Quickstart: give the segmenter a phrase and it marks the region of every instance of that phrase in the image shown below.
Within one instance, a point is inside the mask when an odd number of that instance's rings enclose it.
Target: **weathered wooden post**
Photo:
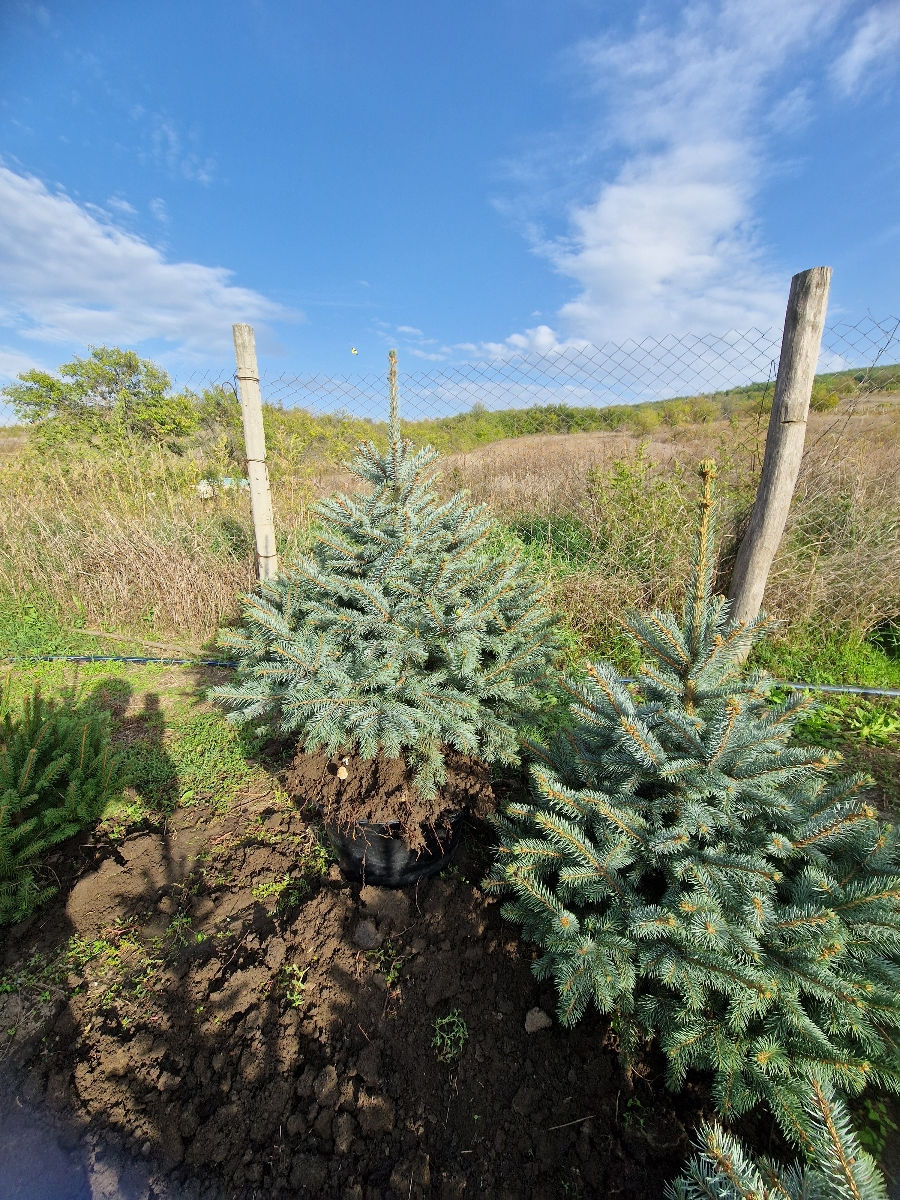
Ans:
[[[266,459],[261,397],[253,327],[246,324],[233,324],[233,332],[244,433],[248,476],[257,555],[257,569],[260,582],[271,578],[278,573],[278,558],[276,548],[270,487]]]
[[[811,392],[820,348],[832,271],[831,267],[816,267],[797,274],[792,278],[786,313],[777,379],[767,434],[762,472],[749,525],[739,549],[732,577],[729,597],[732,602],[731,617],[745,623],[759,614],[770,568],[781,540],[802,457]]]

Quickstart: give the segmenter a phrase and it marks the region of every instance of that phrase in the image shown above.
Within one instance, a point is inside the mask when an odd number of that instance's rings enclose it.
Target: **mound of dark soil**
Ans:
[[[490,769],[482,762],[445,745],[442,749],[446,766],[446,780],[432,800],[423,799],[416,787],[413,773],[402,757],[388,758],[381,752],[374,758],[366,760],[355,754],[335,758],[322,751],[296,754],[285,775],[285,787],[297,803],[309,805],[321,812],[326,822],[347,831],[359,820],[382,823],[398,821],[412,850],[424,848],[423,826],[439,829],[446,814],[464,809],[474,816],[483,817],[496,809]]]
[[[654,1059],[632,1086],[622,1078],[609,1025],[594,1016],[567,1032],[553,1020],[554,992],[535,980],[516,931],[476,886],[487,866],[486,839],[471,826],[453,872],[400,893],[348,885],[317,856],[313,831],[296,807],[266,796],[247,797],[224,815],[200,807],[179,809],[164,827],[146,829],[117,845],[84,843],[57,860],[62,895],[36,919],[8,933],[0,958],[0,1115],[0,1189],[7,1200],[275,1200],[279,1198],[544,1197],[657,1197],[682,1165],[703,1102],[696,1090],[673,1099],[661,1085],[661,1065]]]

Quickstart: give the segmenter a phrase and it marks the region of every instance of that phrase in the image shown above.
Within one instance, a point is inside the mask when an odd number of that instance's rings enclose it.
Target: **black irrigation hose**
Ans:
[[[47,656],[6,656],[0,662],[9,662],[36,661],[40,662],[61,661],[82,663],[103,662],[124,662],[141,664],[154,663],[169,665],[186,665],[228,668],[236,668],[237,664],[231,661],[173,658],[132,657],[85,655],[63,656],[58,654]],[[802,690],[812,690],[830,693],[843,693],[900,698],[900,689],[884,689],[860,686],[834,685],[824,685],[816,683],[774,681],[776,686]],[[640,682],[634,678],[623,678],[621,682],[630,683]]]
[[[207,660],[192,658],[166,658],[125,656],[103,656],[87,654],[83,655],[48,655],[44,656],[30,655],[8,656],[0,658],[0,662],[41,662],[62,661],[80,663],[113,662],[123,662],[141,664],[156,663],[170,665],[186,665],[236,668],[237,664],[229,661]]]

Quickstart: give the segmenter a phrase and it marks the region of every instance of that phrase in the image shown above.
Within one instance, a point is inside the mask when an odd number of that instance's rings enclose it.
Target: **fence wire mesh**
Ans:
[[[473,502],[484,502],[554,580],[556,601],[587,640],[613,638],[618,611],[677,607],[688,569],[696,503],[696,479],[691,464],[711,455],[719,465],[721,552],[718,580],[724,586],[753,503],[777,375],[782,331],[773,327],[713,336],[676,335],[600,345],[566,345],[546,354],[512,354],[489,361],[449,362],[411,371],[400,349],[399,387],[401,426],[417,445],[430,443],[442,453],[438,485],[445,496],[465,488]],[[893,624],[900,611],[900,476],[895,463],[895,417],[900,399],[900,318],[868,315],[858,320],[833,319],[824,332],[803,461],[787,526],[767,587],[767,611],[786,622],[823,622],[863,631]],[[388,411],[387,352],[384,373],[339,376],[281,374],[262,362],[262,400],[273,407],[266,422],[267,449],[282,526],[290,524],[288,495],[309,484],[314,496],[360,489],[360,481],[342,469],[360,440],[384,441]],[[194,388],[231,383],[230,373],[184,381]]]
[[[585,427],[586,410],[665,402],[673,404],[695,402],[695,415],[704,413],[702,401],[718,401],[717,407],[727,415],[730,408],[770,392],[777,374],[781,329],[754,329],[720,335],[672,335],[600,345],[570,344],[543,354],[513,354],[491,360],[448,363],[418,371],[407,371],[401,357],[400,381],[403,418],[408,422],[448,418],[474,410],[506,414],[509,434],[528,432],[531,426],[547,432],[547,413],[538,421],[534,410],[556,409],[553,430],[570,433]],[[825,403],[828,395],[861,396],[900,390],[900,318],[866,316],[854,322],[839,319],[826,325],[819,362],[818,401]],[[385,419],[387,404],[384,373],[336,375],[280,373],[261,363],[261,388],[264,402],[278,408],[377,421]],[[233,371],[196,372],[179,380],[180,385],[194,391],[231,382]]]
[[[507,535],[517,538],[553,588],[553,600],[590,651],[620,645],[619,613],[680,605],[696,514],[696,461],[713,456],[719,465],[722,543],[719,583],[724,585],[755,494],[780,352],[781,329],[758,329],[716,337],[673,336],[597,346],[567,345],[545,354],[510,354],[489,362],[446,362],[411,371],[401,345],[399,387],[404,430],[418,446],[430,443],[439,450],[438,483],[445,495],[467,488],[472,502],[485,502]],[[252,585],[256,566],[249,496],[241,486],[246,460],[232,364],[177,379],[174,386],[204,396],[197,429],[175,448],[142,439],[133,455],[84,454],[78,441],[23,459],[19,430],[0,449],[7,503],[0,505],[0,591],[23,598],[50,594],[63,612],[76,596],[85,627],[142,628],[204,639],[234,610],[235,596]],[[767,584],[766,609],[787,624],[806,622],[818,632],[831,627],[896,638],[900,623],[900,473],[896,464],[900,394],[900,317],[836,319],[826,327],[802,466],[784,536]],[[318,498],[361,483],[343,468],[362,439],[385,445],[388,410],[387,353],[381,372],[342,376],[286,374],[261,361],[266,440],[279,552],[286,563],[312,543]]]

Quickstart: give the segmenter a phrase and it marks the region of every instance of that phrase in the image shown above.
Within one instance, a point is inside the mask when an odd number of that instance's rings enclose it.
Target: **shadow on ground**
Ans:
[[[659,1193],[684,1158],[699,1095],[682,1096],[676,1110],[651,1068],[632,1093],[623,1082],[605,1023],[589,1019],[573,1032],[551,1026],[527,1033],[525,1015],[536,1007],[552,1013],[553,997],[535,981],[513,931],[473,885],[486,866],[484,840],[471,830],[452,873],[401,893],[348,885],[336,873],[302,875],[315,829],[293,805],[257,798],[221,814],[199,807],[175,811],[162,828],[135,834],[82,876],[43,926],[17,932],[11,952],[21,960],[36,949],[59,950],[63,928],[97,952],[70,970],[35,1029],[9,1046],[7,1116],[0,1165],[13,1166],[27,1140],[27,1123],[51,1140],[41,1158],[49,1182],[8,1174],[16,1183],[9,1200],[83,1200],[174,1198],[330,1197],[595,1196],[642,1197]],[[455,1056],[441,1062],[435,1042],[436,1021],[447,1016]],[[50,945],[41,940],[49,928],[58,930]]]

